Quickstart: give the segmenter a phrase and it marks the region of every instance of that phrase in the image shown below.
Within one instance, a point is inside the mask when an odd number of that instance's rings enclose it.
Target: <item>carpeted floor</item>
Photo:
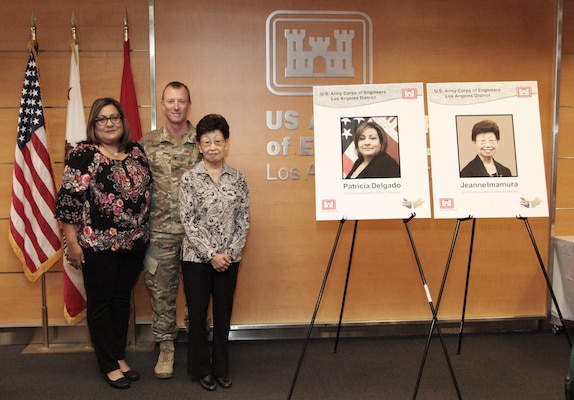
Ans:
[[[95,358],[92,352],[24,354],[25,346],[15,345],[0,346],[0,400],[34,399],[53,400],[72,399],[125,400],[166,399],[287,400],[304,341],[289,341],[236,341],[231,343],[231,361],[233,388],[226,390],[219,388],[214,392],[205,392],[196,381],[190,380],[186,372],[186,344],[177,342],[175,376],[168,380],[158,380],[152,376],[158,350],[148,344],[129,352],[127,358],[131,366],[140,372],[142,379],[124,391],[113,389],[107,385],[97,371]],[[356,339],[341,339],[334,354],[334,339],[314,339],[309,342],[291,398],[295,400],[384,399],[396,400],[417,398],[422,400],[457,399],[457,393],[438,336],[433,335],[416,395],[415,389],[427,336]],[[569,366],[570,350],[564,333],[555,336],[550,330],[524,333],[470,334],[464,336],[461,354],[456,354],[458,336],[446,335],[445,340],[462,399],[528,399],[543,400],[564,399],[564,381]]]

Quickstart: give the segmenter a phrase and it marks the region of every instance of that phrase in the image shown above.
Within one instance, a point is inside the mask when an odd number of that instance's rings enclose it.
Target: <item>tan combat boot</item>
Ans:
[[[174,351],[174,342],[170,340],[159,342],[160,348],[160,352],[157,363],[155,367],[154,371],[156,378],[161,379],[167,379],[173,377]]]

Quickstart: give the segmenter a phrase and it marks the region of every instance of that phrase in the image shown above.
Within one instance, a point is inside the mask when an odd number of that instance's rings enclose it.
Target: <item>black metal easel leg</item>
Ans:
[[[327,266],[322,284],[317,300],[313,315],[309,326],[303,348],[300,355],[295,373],[293,377],[291,385],[288,396],[290,400],[295,386],[302,363],[314,324],[320,305],[323,294],[336,250],[342,229],[345,219],[341,219],[332,250],[329,261]]]
[[[464,296],[461,320],[459,328],[459,337],[457,349],[457,354],[460,354],[461,349],[461,345],[463,333],[467,300],[470,274],[472,256],[474,240],[476,221],[475,217],[473,220],[471,235],[469,251],[467,271]]]
[[[355,220],[355,224],[353,234],[351,247],[346,277],[344,290],[341,307],[337,330],[335,344],[333,352],[336,353],[337,350],[340,333],[345,304],[348,285],[351,267],[355,241],[358,224],[358,220]]]
[[[432,300],[417,251],[409,228],[408,223],[416,214],[412,214],[410,218],[402,220],[405,224],[419,271],[431,311],[433,316],[422,359],[417,378],[417,380],[412,398],[416,399],[421,378],[429,348],[431,339],[435,328],[436,328],[445,356],[457,395],[458,399],[462,399],[462,397],[444,339],[439,325],[437,316],[443,291],[445,285],[449,267],[460,223],[460,220],[458,221],[455,232],[451,249],[437,300],[436,307],[433,304]]]
[[[572,342],[570,337],[562,314],[560,309],[547,272],[545,268],[544,263],[541,256],[531,229],[529,225],[528,220],[526,217],[517,216],[517,218],[523,220],[527,229],[532,242],[533,246],[538,258],[541,269],[546,281],[547,287],[549,291],[558,314],[560,320],[564,329],[570,348],[572,348]]]

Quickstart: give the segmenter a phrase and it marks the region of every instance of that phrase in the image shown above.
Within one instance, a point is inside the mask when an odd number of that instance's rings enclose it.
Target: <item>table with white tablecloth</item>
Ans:
[[[554,239],[554,259],[552,273],[552,285],[558,306],[562,314],[563,320],[574,320],[574,236],[556,236]],[[557,320],[560,325],[559,318],[554,302],[551,302],[551,315],[554,322]]]

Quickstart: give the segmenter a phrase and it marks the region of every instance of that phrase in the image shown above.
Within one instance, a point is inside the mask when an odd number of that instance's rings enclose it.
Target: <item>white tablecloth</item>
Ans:
[[[554,238],[554,261],[552,275],[552,285],[555,296],[562,315],[565,320],[574,320],[574,236],[558,236]],[[551,315],[559,321],[557,312],[553,302],[551,302]]]

